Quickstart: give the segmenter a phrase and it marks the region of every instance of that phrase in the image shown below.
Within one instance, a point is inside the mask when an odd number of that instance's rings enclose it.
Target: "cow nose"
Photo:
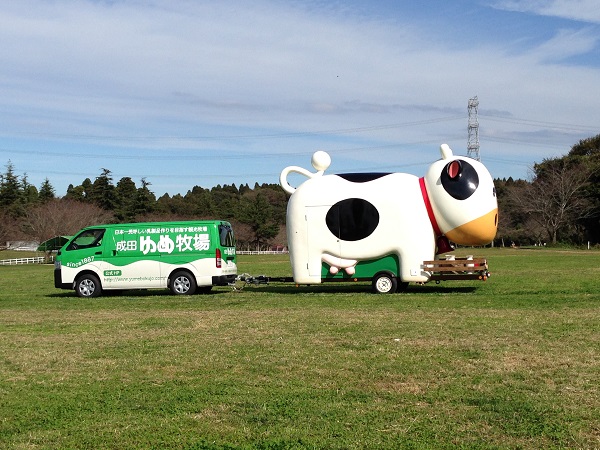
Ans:
[[[498,212],[497,208],[482,216],[469,222],[453,229],[445,234],[453,242],[463,245],[485,245],[492,241],[496,235],[498,223]]]

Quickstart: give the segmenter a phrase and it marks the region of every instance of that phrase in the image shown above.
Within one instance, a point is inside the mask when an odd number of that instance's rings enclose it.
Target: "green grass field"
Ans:
[[[385,449],[394,448],[585,449],[600,448],[600,251],[479,249],[468,251],[488,258],[492,277],[486,282],[447,282],[410,287],[406,294],[374,295],[367,284],[323,285],[297,288],[290,284],[247,286],[241,291],[218,287],[209,295],[174,297],[166,291],[127,292],[122,295],[83,300],[53,287],[52,266],[0,266],[0,448],[29,449],[103,449],[148,448],[206,449]],[[291,276],[287,256],[239,256],[239,273]]]

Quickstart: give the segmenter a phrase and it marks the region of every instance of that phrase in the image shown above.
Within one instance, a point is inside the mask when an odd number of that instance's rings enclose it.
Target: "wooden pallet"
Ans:
[[[443,259],[423,262],[422,269],[431,273],[430,281],[455,280],[480,280],[485,281],[489,276],[487,260],[484,258],[475,258],[457,257],[454,259]]]

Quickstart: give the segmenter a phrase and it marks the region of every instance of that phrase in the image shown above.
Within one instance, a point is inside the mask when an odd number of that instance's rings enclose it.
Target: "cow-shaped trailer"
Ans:
[[[498,219],[497,199],[492,177],[483,164],[471,158],[455,156],[447,145],[443,144],[440,149],[442,158],[432,164],[422,178],[403,173],[356,173],[333,175],[323,175],[331,163],[331,157],[324,151],[314,152],[311,163],[317,173],[295,166],[286,167],[280,174],[280,185],[290,196],[287,209],[287,235],[294,282],[298,284],[318,284],[325,280],[372,280],[374,292],[389,293],[406,288],[409,282],[425,283],[440,277],[438,269],[446,264],[436,264],[436,256],[452,250],[448,241],[463,245],[483,245],[492,241],[496,234]],[[308,177],[298,188],[292,187],[287,180],[291,171]],[[475,270],[475,261],[464,265]]]

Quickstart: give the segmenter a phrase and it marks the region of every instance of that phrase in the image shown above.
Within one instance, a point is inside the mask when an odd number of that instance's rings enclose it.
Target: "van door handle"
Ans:
[[[95,251],[95,255],[102,255],[102,252],[100,251],[96,252]]]

